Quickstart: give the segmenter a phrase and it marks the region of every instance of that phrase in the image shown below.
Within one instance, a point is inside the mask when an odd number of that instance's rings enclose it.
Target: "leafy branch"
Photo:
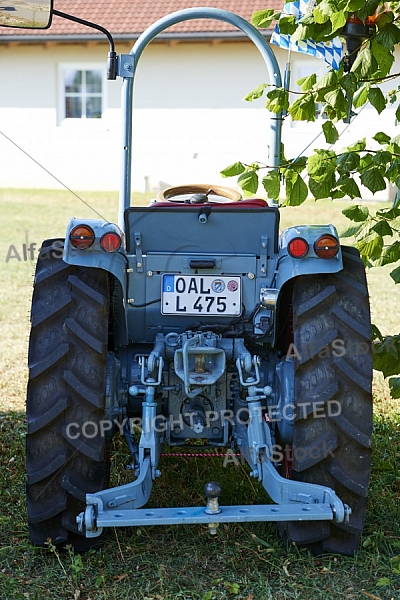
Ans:
[[[294,16],[268,10],[258,11],[253,15],[253,24],[259,27],[268,27],[278,18],[281,33],[292,35],[292,41],[312,38],[316,42],[331,40],[343,30],[349,15],[354,14],[360,21],[372,23],[374,29],[371,36],[360,45],[350,71],[345,72],[343,63],[338,71],[330,70],[320,78],[314,73],[298,81],[301,91],[286,90],[263,83],[250,92],[245,99],[251,102],[265,95],[266,108],[276,114],[290,115],[292,120],[316,121],[317,104],[321,105],[327,118],[322,125],[325,140],[330,149],[315,149],[310,156],[287,159],[282,144],[280,165],[272,167],[257,161],[248,165],[239,161],[225,168],[221,173],[226,177],[235,177],[245,194],[255,194],[261,185],[270,199],[288,206],[300,205],[310,196],[316,200],[346,198],[350,201],[362,198],[359,182],[374,195],[391,184],[399,190],[391,208],[384,208],[371,215],[368,206],[350,203],[342,212],[352,223],[341,236],[353,240],[367,266],[379,267],[391,264],[394,268],[390,275],[396,285],[400,281],[400,244],[400,135],[395,137],[379,130],[372,138],[379,148],[368,147],[365,137],[337,153],[332,148],[340,138],[335,124],[369,102],[379,115],[390,105],[398,104],[392,114],[396,123],[400,121],[400,86],[385,95],[381,88],[382,84],[399,77],[400,73],[392,73],[395,49],[400,45],[400,2],[384,2],[380,0],[317,0],[313,11],[297,21]],[[374,366],[388,378],[393,397],[400,398],[400,335],[383,337],[377,328],[373,326]],[[291,103],[290,98],[292,94],[297,98]]]

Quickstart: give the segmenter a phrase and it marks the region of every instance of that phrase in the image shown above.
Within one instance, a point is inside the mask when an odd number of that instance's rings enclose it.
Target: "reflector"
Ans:
[[[307,241],[304,238],[296,237],[289,242],[288,247],[288,251],[290,255],[295,258],[302,258],[307,254],[309,246]]]
[[[103,250],[107,252],[114,252],[118,251],[121,246],[121,237],[117,233],[113,232],[108,232],[103,235],[100,241],[100,244]]]
[[[80,250],[88,249],[93,243],[95,239],[95,235],[93,229],[87,225],[82,224],[74,227],[71,231],[69,236],[72,246]]]
[[[314,244],[314,249],[316,254],[321,258],[325,259],[329,259],[334,258],[337,254],[339,250],[339,242],[334,236],[330,235],[322,235]]]

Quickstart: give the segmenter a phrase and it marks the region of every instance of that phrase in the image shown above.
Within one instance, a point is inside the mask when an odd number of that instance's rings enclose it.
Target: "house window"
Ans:
[[[103,69],[97,68],[83,68],[65,67],[63,70],[63,117],[70,119],[93,119],[102,118],[104,97],[104,73]]]

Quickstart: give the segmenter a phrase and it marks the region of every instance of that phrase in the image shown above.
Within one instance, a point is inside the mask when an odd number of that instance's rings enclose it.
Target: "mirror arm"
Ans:
[[[105,34],[108,39],[110,46],[110,50],[108,54],[108,58],[107,79],[111,80],[115,80],[117,75],[117,56],[115,50],[115,45],[112,36],[108,30],[101,26],[80,18],[61,12],[57,10],[53,9],[52,14],[98,30],[104,34]]]

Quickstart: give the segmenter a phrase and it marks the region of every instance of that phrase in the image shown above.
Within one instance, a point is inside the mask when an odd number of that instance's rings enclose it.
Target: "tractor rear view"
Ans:
[[[49,537],[55,545],[73,544],[78,549],[90,548],[106,527],[173,524],[206,524],[213,535],[221,522],[276,521],[282,537],[319,553],[326,551],[353,555],[357,548],[365,517],[371,455],[372,398],[371,392],[372,367],[368,294],[363,264],[356,250],[341,245],[333,225],[291,227],[279,235],[279,209],[260,199],[243,200],[237,191],[211,184],[189,184],[164,190],[147,208],[130,206],[131,95],[136,65],[144,48],[163,29],[186,19],[215,18],[229,22],[245,32],[261,52],[273,83],[280,85],[279,69],[270,47],[258,31],[240,17],[218,9],[200,8],[180,11],[158,21],[138,39],[130,55],[110,56],[111,72],[124,78],[124,138],[122,146],[123,177],[119,225],[99,220],[71,219],[64,239],[49,239],[43,244],[37,265],[32,303],[29,359],[27,461],[27,502],[31,543],[42,546]],[[182,447],[195,440],[210,448],[235,448],[248,464],[251,476],[266,490],[266,504],[223,506],[219,501],[221,490],[217,482],[205,482],[205,506],[145,508],[154,480],[162,475],[157,465],[164,448]],[[133,479],[123,486],[109,487],[110,463],[109,448],[113,435],[125,437]],[[279,165],[280,124],[271,130],[270,161]]]

